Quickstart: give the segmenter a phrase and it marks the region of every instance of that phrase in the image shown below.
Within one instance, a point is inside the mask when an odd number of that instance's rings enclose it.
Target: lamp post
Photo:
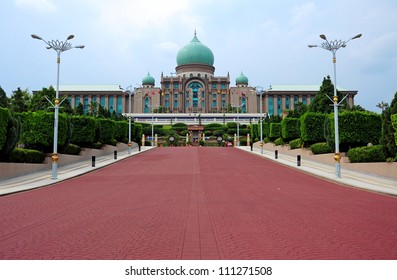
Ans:
[[[236,143],[237,141],[236,145],[239,146],[240,146],[239,133],[239,110],[242,105],[238,104],[240,105],[232,105],[231,104],[232,108],[236,108],[237,114],[237,139]]]
[[[151,146],[154,146],[154,114],[153,110],[155,106],[156,107],[160,105],[158,104],[154,104],[156,105],[150,105],[151,109],[152,116],[152,120],[151,135]]]
[[[136,89],[135,87],[133,91],[132,89],[132,85],[131,85],[127,87],[125,91],[128,95],[129,93],[129,102],[128,119],[128,154],[131,154],[131,149],[132,145],[131,138],[131,117],[132,119],[131,112],[131,96],[135,94]],[[120,89],[121,89],[123,90],[124,89],[120,87]]]
[[[37,35],[33,34],[30,36],[34,39],[40,40],[47,44],[47,49],[52,49],[57,52],[57,76],[56,97],[54,103],[47,99],[50,102],[54,109],[54,135],[53,144],[52,167],[52,179],[57,179],[57,169],[58,155],[57,151],[58,141],[58,126],[59,106],[63,101],[59,102],[59,84],[60,62],[60,54],[65,51],[69,50],[73,48],[79,48],[81,49],[85,47],[84,45],[73,46],[68,41],[74,38],[74,35],[69,35],[65,41],[54,40],[48,41],[45,40],[41,37]]]
[[[339,48],[345,48],[347,43],[351,40],[359,38],[363,35],[359,34],[353,37],[346,41],[340,40],[328,41],[325,35],[322,34],[318,36],[325,41],[320,45],[308,45],[309,48],[318,47],[322,48],[329,51],[333,53],[333,58],[332,63],[333,61],[334,81],[334,95],[332,99],[328,97],[333,103],[334,111],[335,143],[335,153],[334,157],[335,161],[335,173],[336,177],[340,178],[341,176],[340,160],[339,145],[339,136],[338,113],[338,107],[344,98],[338,103],[337,91],[336,74],[336,53]]]
[[[262,97],[263,95],[266,91],[263,90],[263,87],[259,86],[257,86],[252,90],[257,93],[256,94],[260,96],[260,131],[260,140],[261,154],[263,154],[263,134],[262,121],[263,123],[262,116]],[[268,90],[269,90],[272,88],[270,87]],[[259,90],[259,91],[257,90],[258,88]]]

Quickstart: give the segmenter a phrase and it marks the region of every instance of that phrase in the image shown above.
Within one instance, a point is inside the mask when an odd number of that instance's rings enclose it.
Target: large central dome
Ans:
[[[214,60],[214,56],[211,50],[206,46],[200,42],[195,34],[192,40],[186,45],[181,49],[179,51],[176,58],[178,66],[190,64],[203,64],[213,66]]]

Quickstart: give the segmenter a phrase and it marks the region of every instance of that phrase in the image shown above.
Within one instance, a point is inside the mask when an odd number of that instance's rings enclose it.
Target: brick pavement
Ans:
[[[0,197],[0,259],[397,259],[397,199],[393,197],[368,192],[331,183],[236,149],[226,148],[158,148],[119,162],[108,167],[52,186],[16,194]]]

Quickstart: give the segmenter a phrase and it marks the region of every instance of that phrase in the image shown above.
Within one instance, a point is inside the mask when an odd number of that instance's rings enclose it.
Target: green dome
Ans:
[[[214,60],[214,56],[211,50],[200,42],[195,34],[191,42],[186,45],[181,49],[179,51],[176,58],[178,66],[182,65],[191,64],[205,64],[213,67]]]
[[[147,76],[142,79],[142,85],[155,85],[155,79],[151,76],[149,72],[148,72]]]
[[[247,85],[248,85],[248,79],[243,73],[242,71],[241,73],[236,79],[236,85],[242,84]]]

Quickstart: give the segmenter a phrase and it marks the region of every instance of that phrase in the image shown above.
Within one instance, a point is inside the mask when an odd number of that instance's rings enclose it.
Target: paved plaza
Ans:
[[[397,259],[397,202],[396,197],[345,186],[287,167],[268,159],[233,148],[182,147],[151,149],[89,173],[45,187],[7,195],[0,197],[0,259],[195,259]]]

